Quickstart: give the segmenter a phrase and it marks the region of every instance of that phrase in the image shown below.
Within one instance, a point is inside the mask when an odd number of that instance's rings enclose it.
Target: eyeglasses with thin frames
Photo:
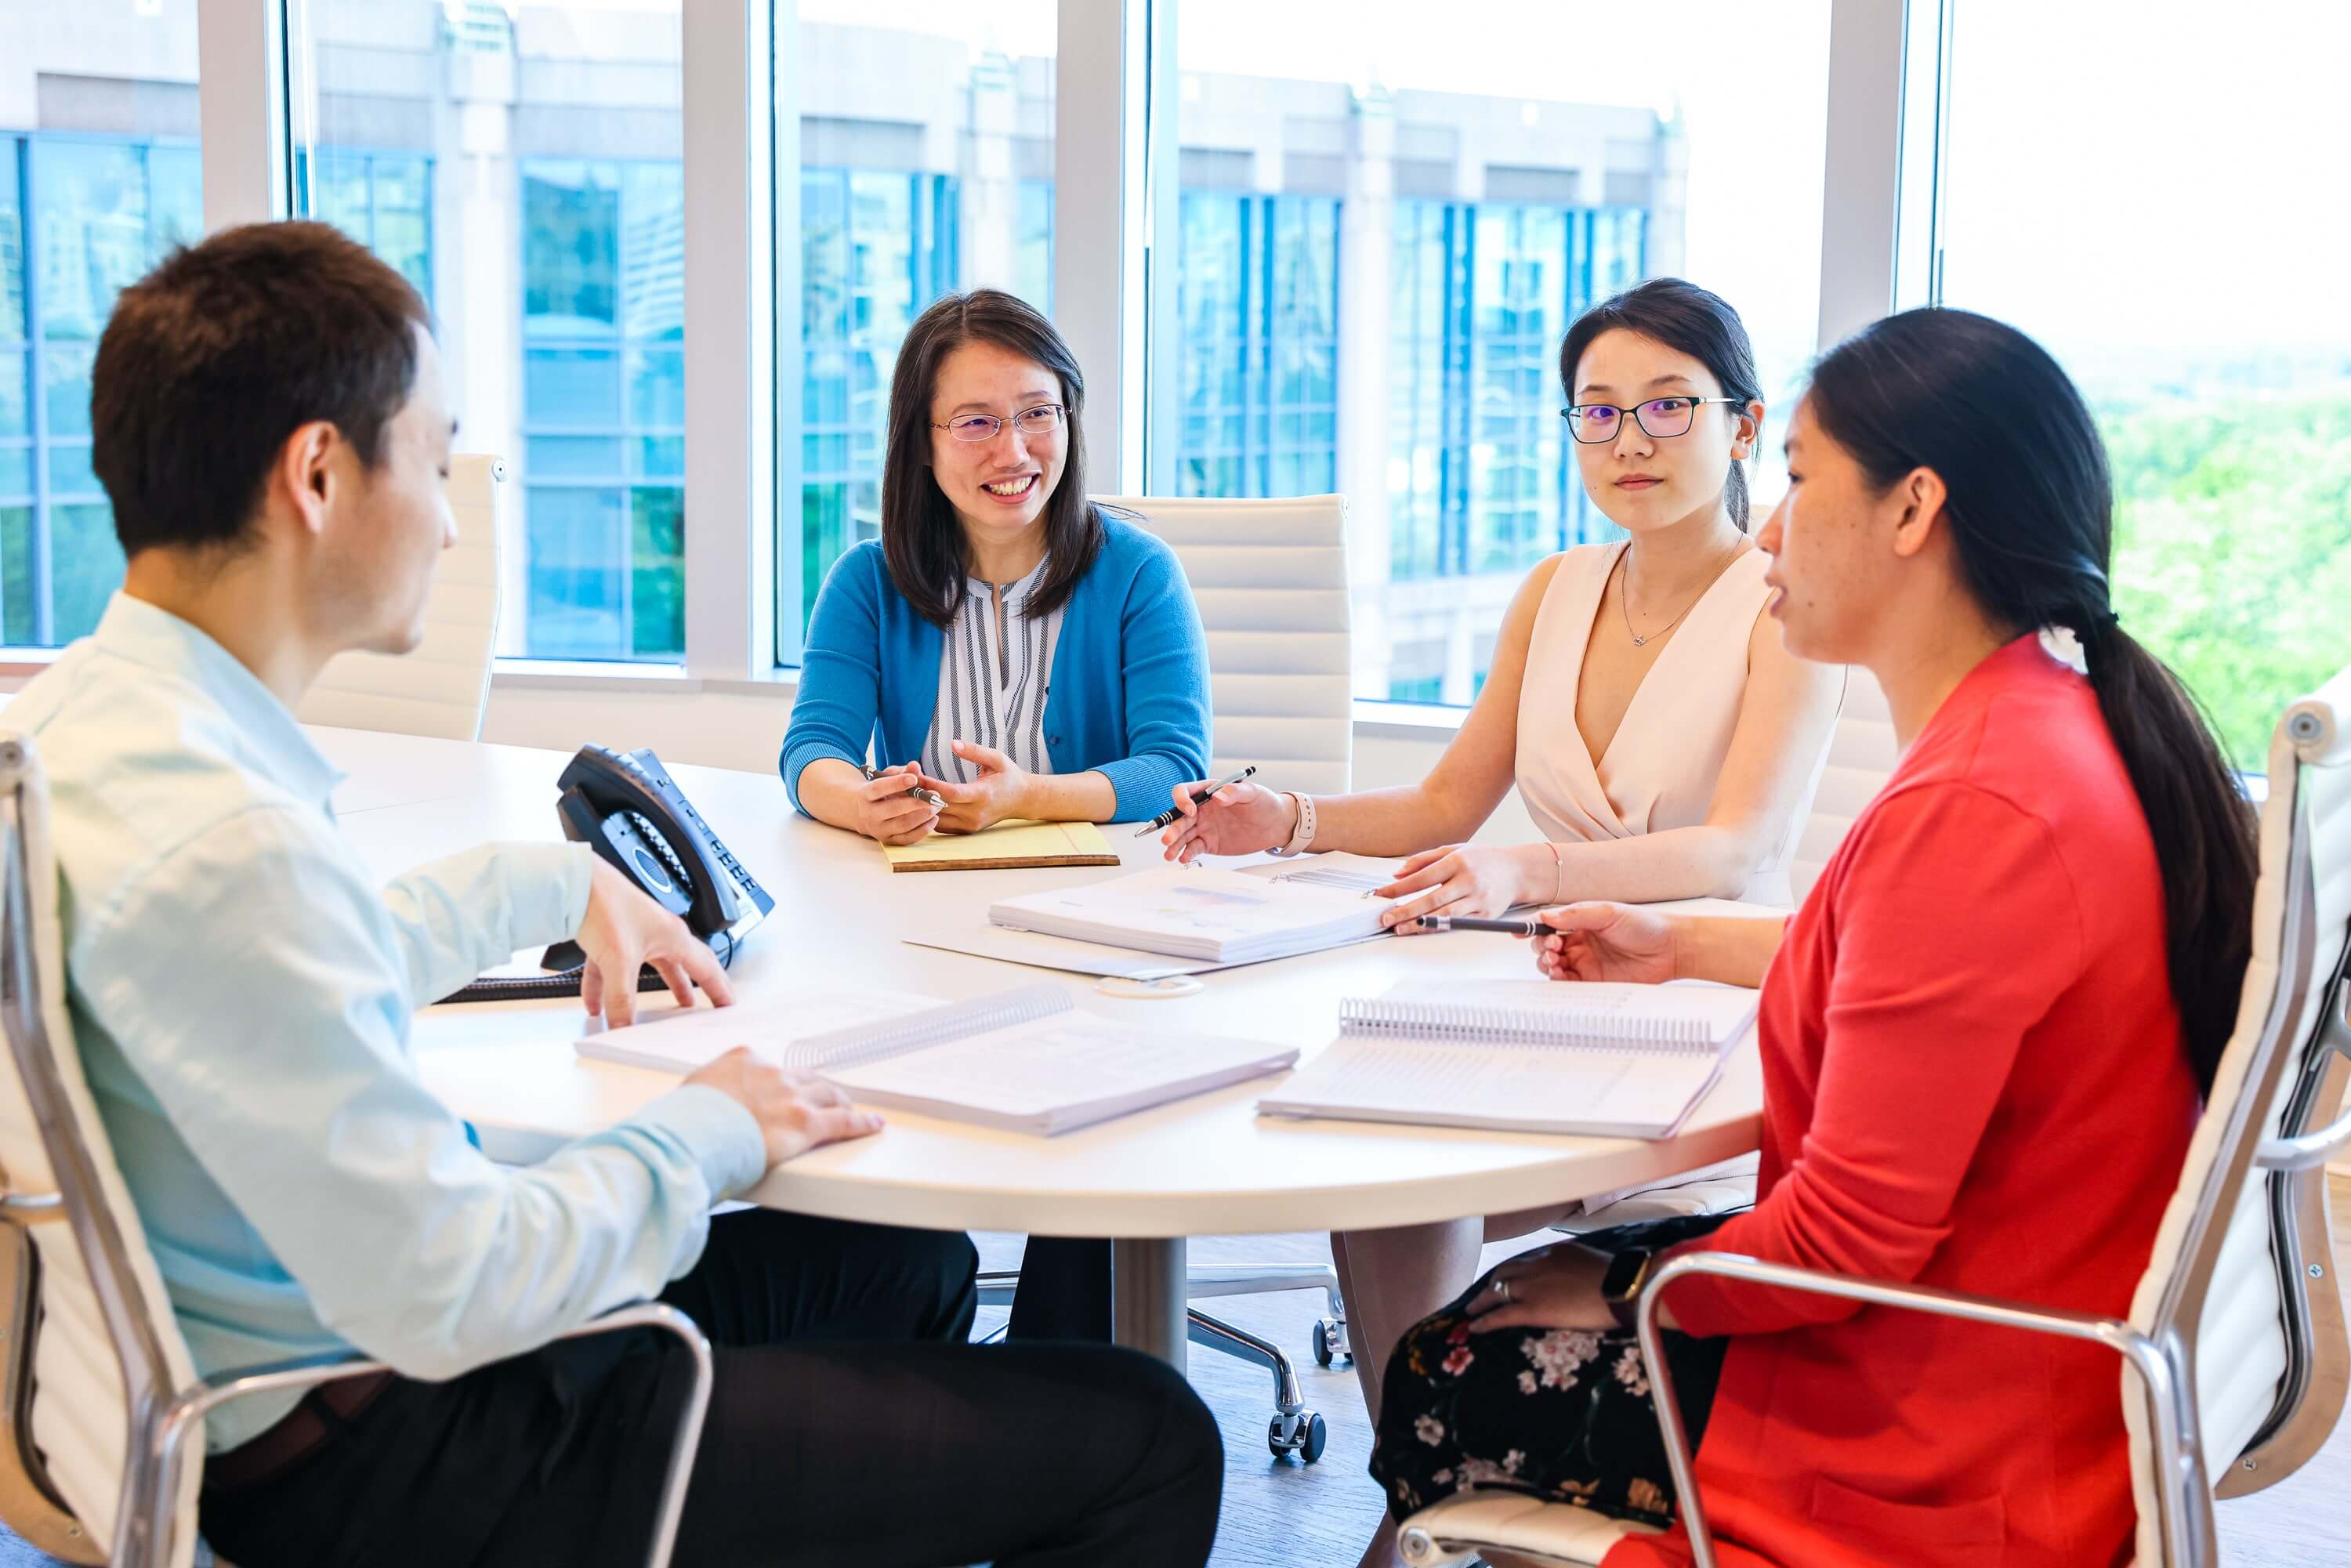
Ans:
[[[1622,416],[1631,414],[1641,430],[1654,439],[1673,438],[1689,432],[1698,407],[1707,404],[1737,404],[1740,400],[1726,397],[1704,398],[1671,397],[1650,400],[1633,408],[1600,403],[1576,404],[1559,410],[1577,443],[1594,444],[1614,440],[1620,433]]]
[[[957,442],[976,444],[993,440],[1008,422],[1022,436],[1035,440],[1050,434],[1059,429],[1067,413],[1065,405],[1045,402],[1018,412],[1008,420],[987,414],[966,414],[944,423],[932,422],[932,428],[945,430]]]

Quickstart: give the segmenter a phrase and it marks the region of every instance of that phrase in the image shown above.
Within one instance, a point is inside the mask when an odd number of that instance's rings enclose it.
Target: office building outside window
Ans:
[[[1178,26],[1183,408],[1175,458],[1149,476],[1162,493],[1239,497],[1338,491],[1347,498],[1357,697],[1459,706],[1482,689],[1504,611],[1528,570],[1558,549],[1622,536],[1584,494],[1560,410],[1559,344],[1577,314],[1646,277],[1687,275],[1729,298],[1755,337],[1776,414],[1814,343],[1828,5],[1809,0],[1750,41],[1700,27],[1635,53],[1595,47],[1595,15],[1536,0],[1478,0],[1472,26],[1429,29],[1424,8],[1395,0],[1266,7],[1240,0],[1187,0]],[[1777,497],[1775,463],[1755,476],[1761,497]],[[1284,360],[1287,336],[1312,346]]]
[[[1182,325],[1182,402],[1176,492],[1189,496],[1281,496],[1327,492],[1335,488],[1338,361],[1338,202],[1318,195],[1262,195],[1186,188],[1180,196],[1181,236],[1178,317]]]
[[[889,391],[898,349],[914,319],[942,294],[984,287],[1008,289],[1050,314],[1052,307],[1054,4],[960,14],[916,0],[803,0],[794,8],[796,49],[779,49],[778,116],[789,115],[798,162],[795,205],[785,215],[799,227],[799,301],[778,300],[781,374],[798,376],[798,427],[783,429],[786,484],[798,494],[779,509],[777,657],[782,664],[799,664],[804,630],[827,572],[846,549],[879,536],[881,479]]]
[[[95,350],[118,291],[203,230],[193,5],[99,0],[77,11],[73,26],[37,26],[30,3],[0,2],[0,36],[36,45],[0,72],[0,644],[57,647],[92,630],[124,568],[109,504],[91,469],[89,398]]]
[[[502,455],[513,490],[501,549],[500,653],[514,657],[673,664],[684,656],[684,205],[678,0],[508,5],[469,0],[308,0],[289,15],[296,211],[338,225],[407,276],[434,309],[461,450]]]
[[[524,368],[522,421],[527,473],[529,652],[552,657],[674,659],[683,653],[684,308],[682,169],[677,162],[527,160],[522,162]]]
[[[802,166],[799,176],[801,249],[801,613],[809,612],[831,564],[852,544],[878,535],[881,475],[890,371],[898,345],[923,305],[957,286],[956,180],[949,174]]]

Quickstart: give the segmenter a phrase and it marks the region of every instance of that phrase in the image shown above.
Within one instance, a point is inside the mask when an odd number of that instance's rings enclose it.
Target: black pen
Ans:
[[[928,789],[919,787],[901,793],[912,793],[935,808],[943,808],[946,803],[943,798],[935,791]],[[883,771],[869,764],[862,767],[863,775],[869,782],[883,777]]]
[[[1550,928],[1535,918],[1502,919],[1436,915],[1419,917],[1417,924],[1424,932],[1476,931],[1502,933],[1531,938],[1547,935]]]
[[[1190,798],[1194,804],[1201,803],[1227,786],[1248,779],[1257,771],[1257,767],[1250,765],[1233,774],[1192,793]],[[1171,808],[1145,824],[1133,837],[1141,838],[1163,830],[1178,820],[1184,814],[1179,808]]]

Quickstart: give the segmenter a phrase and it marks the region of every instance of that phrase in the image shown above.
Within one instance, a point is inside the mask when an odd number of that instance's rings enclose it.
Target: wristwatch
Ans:
[[[1304,852],[1311,847],[1315,836],[1315,814],[1311,798],[1303,792],[1285,792],[1295,804],[1297,814],[1295,827],[1287,842],[1268,852],[1277,857],[1293,856]]]
[[[1636,1306],[1654,1259],[1654,1252],[1647,1249],[1631,1249],[1614,1254],[1601,1282],[1600,1294],[1621,1329],[1634,1329]]]

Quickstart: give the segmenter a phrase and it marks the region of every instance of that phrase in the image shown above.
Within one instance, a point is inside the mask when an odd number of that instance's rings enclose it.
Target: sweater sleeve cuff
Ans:
[[[1679,1280],[1668,1287],[1666,1303],[1680,1331],[1698,1337],[1714,1337],[1740,1332],[1746,1317],[1738,1308],[1739,1292],[1742,1288],[1751,1299],[1759,1288],[1719,1276],[1695,1275]],[[1674,1246],[1659,1255],[1654,1266],[1660,1268],[1678,1257],[1715,1251],[1741,1251],[1730,1223],[1708,1235]]]
[[[844,749],[831,744],[820,742],[804,742],[799,747],[787,749],[781,758],[779,768],[790,804],[802,814],[813,818],[813,813],[801,802],[799,781],[802,773],[814,761],[829,758],[841,759],[852,768],[862,768],[863,760],[850,756]]]
[[[1189,776],[1163,756],[1128,758],[1093,768],[1111,781],[1114,793],[1113,822],[1147,821],[1165,809],[1176,787]]]
[[[687,1084],[657,1098],[629,1120],[669,1134],[692,1155],[701,1170],[714,1202],[732,1197],[758,1183],[768,1169],[765,1138],[757,1121],[737,1100],[706,1084]]]

